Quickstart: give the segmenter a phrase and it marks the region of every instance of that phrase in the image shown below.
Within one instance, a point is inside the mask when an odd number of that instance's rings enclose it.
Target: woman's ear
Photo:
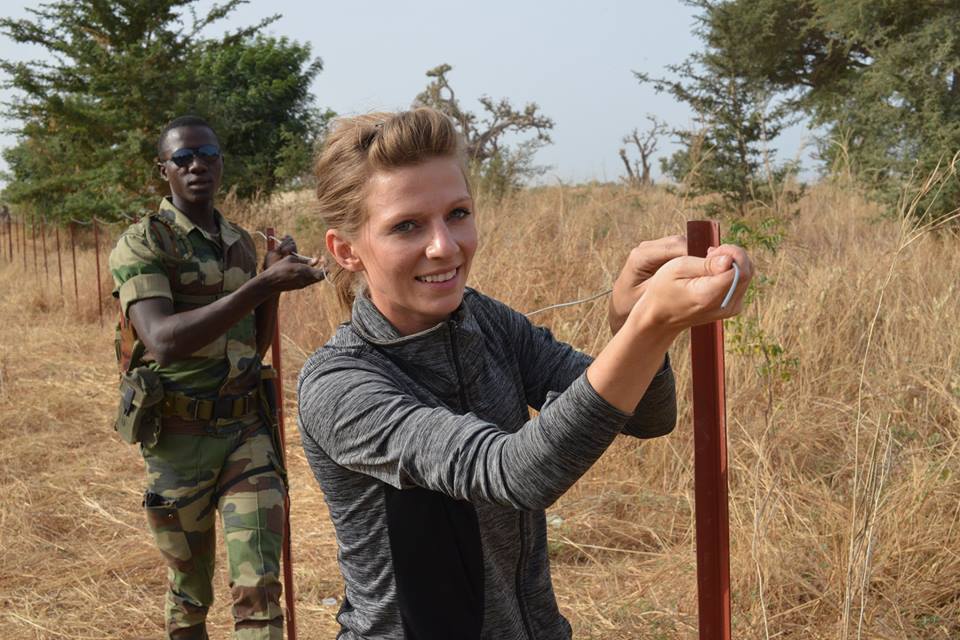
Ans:
[[[329,252],[341,267],[350,272],[361,272],[365,270],[362,261],[359,256],[354,253],[353,246],[349,239],[340,234],[339,229],[328,229],[325,235],[326,246]]]

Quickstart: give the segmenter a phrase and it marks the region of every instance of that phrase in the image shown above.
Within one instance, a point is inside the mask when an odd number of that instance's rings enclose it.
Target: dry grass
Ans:
[[[754,253],[764,274],[773,279],[748,314],[797,361],[789,381],[763,374],[757,356],[727,353],[733,627],[737,638],[957,638],[960,634],[960,317],[958,236],[927,233],[904,248],[904,230],[846,190],[821,185],[807,195],[786,228],[787,241],[777,254]],[[0,497],[0,611],[7,638],[147,638],[161,634],[163,571],[145,528],[139,504],[143,475],[138,453],[117,439],[109,428],[114,401],[112,330],[97,326],[90,250],[80,255],[82,300],[61,300],[56,280],[0,261]],[[648,443],[621,439],[582,480],[549,510],[552,566],[560,604],[579,638],[694,638],[697,626],[688,350],[684,341],[672,350],[680,392],[680,422],[675,435]],[[554,187],[529,191],[481,212],[482,242],[471,284],[523,311],[592,293],[608,287],[629,246],[640,239],[681,231],[689,213],[683,202],[657,190],[635,191],[609,187]],[[333,638],[335,609],[321,600],[341,595],[335,542],[321,495],[307,468],[292,421],[288,418],[293,507],[292,520],[300,638]],[[286,297],[282,310],[288,417],[294,414],[294,375],[307,354],[327,339],[339,319],[331,289],[324,285]],[[310,194],[294,194],[260,207],[229,206],[252,228],[272,220],[280,231],[297,230],[302,252],[317,252],[320,234],[310,223]],[[539,316],[562,339],[595,353],[606,340],[604,300]],[[220,601],[212,617],[214,637],[228,637],[229,609]],[[226,576],[219,572],[217,593],[225,594]]]

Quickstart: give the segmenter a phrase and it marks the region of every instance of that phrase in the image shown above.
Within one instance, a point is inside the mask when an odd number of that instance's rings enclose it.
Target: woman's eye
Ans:
[[[471,215],[471,211],[468,209],[463,207],[459,207],[450,212],[450,217],[457,219],[461,219]]]
[[[405,233],[411,231],[416,228],[416,224],[413,220],[409,220],[398,223],[392,229],[393,232],[398,233]]]

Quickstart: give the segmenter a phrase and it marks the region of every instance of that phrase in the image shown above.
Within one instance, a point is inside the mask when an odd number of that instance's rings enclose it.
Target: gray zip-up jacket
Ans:
[[[590,467],[620,432],[647,438],[671,432],[676,418],[674,378],[666,361],[632,416],[622,413],[594,392],[584,373],[592,358],[554,339],[547,329],[533,326],[523,315],[468,288],[462,304],[449,320],[420,333],[402,337],[366,297],[354,303],[351,322],[341,325],[333,338],[309,358],[299,378],[299,424],[307,459],[324,493],[336,531],[345,595],[338,617],[341,640],[461,640],[554,640],[571,638],[570,626],[559,612],[550,579],[544,511]],[[530,420],[529,407],[540,411]]]

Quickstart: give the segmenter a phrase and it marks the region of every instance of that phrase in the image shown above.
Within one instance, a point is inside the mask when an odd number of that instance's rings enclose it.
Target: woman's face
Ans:
[[[365,273],[370,298],[383,315],[405,336],[429,328],[446,319],[461,303],[471,262],[478,244],[472,200],[458,160],[447,157],[439,157],[411,166],[374,174],[369,180],[365,202],[367,218],[349,248],[355,260],[352,270]]]

